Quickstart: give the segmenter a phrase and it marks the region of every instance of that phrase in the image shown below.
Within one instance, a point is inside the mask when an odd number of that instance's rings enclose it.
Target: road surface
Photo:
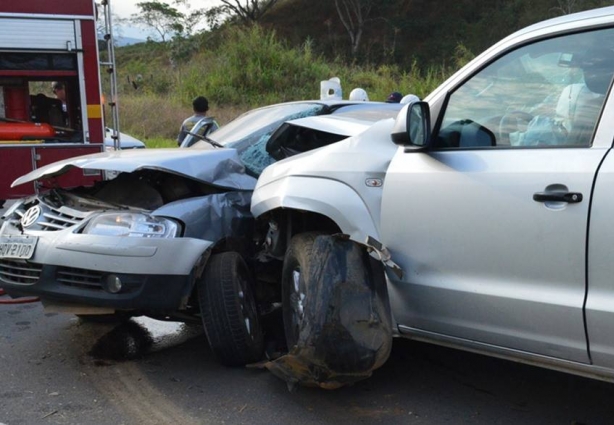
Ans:
[[[370,378],[351,387],[331,391],[303,387],[290,393],[284,383],[265,370],[223,368],[213,358],[200,327],[147,321],[131,322],[118,328],[108,324],[85,323],[73,316],[45,311],[40,303],[14,305],[0,304],[0,424],[13,425],[75,424],[115,425],[150,424],[336,424],[341,423],[364,424],[521,424],[586,425],[611,424],[614,417],[614,385],[487,357],[426,344],[402,340],[395,342],[390,360]],[[154,338],[153,346],[143,346],[143,334]]]

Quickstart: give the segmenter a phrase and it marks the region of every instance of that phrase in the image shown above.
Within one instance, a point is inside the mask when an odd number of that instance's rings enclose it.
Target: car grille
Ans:
[[[34,230],[51,231],[56,231],[71,227],[83,220],[88,213],[79,211],[65,206],[58,208],[37,200],[37,201],[23,205],[14,212],[12,216],[7,218],[15,225],[17,225],[28,209],[37,205],[41,208],[42,212],[40,216],[36,222],[27,228]]]
[[[103,273],[89,270],[65,267],[58,267],[56,274],[56,280],[60,283],[69,286],[87,289],[102,289],[102,281]]]
[[[38,282],[42,269],[42,265],[22,261],[0,260],[0,280],[6,282],[15,284],[32,285]]]
[[[44,218],[38,223],[41,227],[41,230],[51,231],[56,230],[60,230],[64,228],[67,228],[79,223],[83,218],[72,215],[53,208],[49,208],[49,210],[44,212],[43,215]]]

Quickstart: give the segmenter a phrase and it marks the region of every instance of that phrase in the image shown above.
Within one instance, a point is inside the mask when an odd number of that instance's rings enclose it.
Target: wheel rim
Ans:
[[[256,326],[252,326],[256,323],[257,313],[255,304],[251,298],[250,295],[249,281],[243,276],[241,276],[238,295],[241,312],[243,317],[246,331],[252,340],[256,339],[254,333]]]
[[[301,271],[299,267],[296,267],[292,272],[292,281],[290,299],[290,304],[292,312],[292,326],[294,337],[298,340],[300,330],[300,326],[304,317],[304,305],[305,295],[301,283]],[[292,341],[295,343],[298,341]]]

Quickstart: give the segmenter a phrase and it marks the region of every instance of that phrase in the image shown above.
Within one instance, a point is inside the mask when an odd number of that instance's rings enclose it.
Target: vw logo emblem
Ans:
[[[22,217],[20,221],[21,225],[25,228],[30,226],[35,223],[41,214],[42,210],[41,210],[40,206],[36,206],[29,208]]]

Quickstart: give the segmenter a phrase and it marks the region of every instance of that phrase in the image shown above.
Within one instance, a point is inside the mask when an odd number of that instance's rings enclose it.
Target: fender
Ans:
[[[371,211],[361,196],[350,186],[340,181],[324,178],[305,176],[287,176],[258,187],[252,198],[251,211],[256,218],[269,211],[280,208],[291,209],[313,212],[326,216],[335,222],[344,234],[348,235],[351,239],[362,244],[370,237],[379,240],[379,231]],[[379,200],[381,196],[381,188],[370,188],[379,191],[377,198]]]

